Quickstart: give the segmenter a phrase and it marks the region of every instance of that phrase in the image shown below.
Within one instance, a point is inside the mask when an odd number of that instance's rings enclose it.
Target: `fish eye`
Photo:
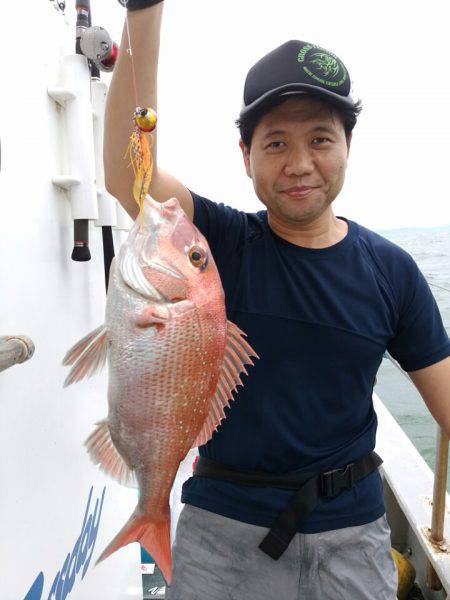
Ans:
[[[199,268],[202,270],[206,268],[208,262],[208,258],[206,253],[202,247],[198,246],[193,246],[189,251],[189,258],[191,262],[194,266]]]

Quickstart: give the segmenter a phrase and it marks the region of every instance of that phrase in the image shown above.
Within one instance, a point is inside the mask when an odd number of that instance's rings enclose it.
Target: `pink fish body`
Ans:
[[[167,582],[171,582],[170,517],[169,496],[179,465],[190,449],[207,442],[224,417],[224,407],[228,406],[237,385],[242,385],[240,375],[257,355],[245,340],[244,333],[226,318],[223,287],[207,241],[189,220],[175,198],[159,204],[147,196],[144,205],[144,220],[138,218],[111,266],[105,324],[90,333],[68,351],[62,364],[72,365],[65,386],[98,372],[107,360],[109,369],[108,399],[109,409],[108,417],[99,423],[85,442],[91,457],[103,470],[124,484],[136,479],[140,492],[138,505],[129,520],[100,556],[99,561],[130,542],[139,541],[156,561]]]

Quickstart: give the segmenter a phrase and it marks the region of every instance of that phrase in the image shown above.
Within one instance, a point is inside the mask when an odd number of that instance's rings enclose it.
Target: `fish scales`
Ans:
[[[209,323],[202,327],[195,313],[180,317],[161,329],[149,328],[133,334],[133,324],[117,319],[116,315],[131,309],[132,314],[142,311],[144,303],[137,297],[132,300],[116,269],[114,269],[112,293],[108,297],[106,316],[110,342],[109,354],[110,384],[109,400],[110,410],[109,417],[111,436],[116,447],[131,467],[138,471],[141,464],[145,463],[152,473],[152,478],[147,480],[146,489],[141,489],[140,505],[153,501],[152,492],[160,495],[158,505],[153,506],[153,511],[164,510],[167,499],[160,493],[163,480],[167,483],[169,494],[179,463],[187,453],[208,412],[208,401],[214,393],[224,351],[225,319],[222,314],[223,326],[219,326],[217,319],[209,319]],[[122,350],[125,346],[127,350],[125,356]]]

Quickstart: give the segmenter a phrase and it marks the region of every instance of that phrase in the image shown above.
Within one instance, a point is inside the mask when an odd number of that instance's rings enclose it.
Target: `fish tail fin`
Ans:
[[[132,542],[138,541],[147,551],[152,557],[160,569],[167,584],[170,584],[172,575],[172,566],[170,536],[170,509],[167,510],[167,518],[163,520],[152,520],[145,516],[140,516],[136,508],[127,523],[106,548],[97,560],[96,564],[102,561],[112,554],[120,548]]]
[[[170,537],[170,515],[165,521],[151,522],[147,527],[143,535],[139,540],[141,544],[153,558],[160,569],[167,584],[170,585],[172,577],[172,563]]]

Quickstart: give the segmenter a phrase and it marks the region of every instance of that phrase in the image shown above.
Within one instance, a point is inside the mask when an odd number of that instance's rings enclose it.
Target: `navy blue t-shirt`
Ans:
[[[412,257],[398,246],[372,231],[346,218],[348,233],[341,241],[327,248],[314,249],[297,246],[277,236],[268,225],[267,212],[246,213],[191,193],[194,201],[194,223],[207,239],[220,274],[225,294],[228,318],[247,334],[247,340],[261,358],[241,376],[244,386],[239,388],[223,421],[208,443],[198,449],[200,454],[235,468],[281,473],[293,470],[322,471],[340,467],[374,450],[377,422],[372,400],[374,379],[386,349],[407,372],[423,368],[450,356],[450,342],[430,288]],[[193,476],[184,483],[181,501],[243,522],[270,527],[295,493],[289,490],[243,486],[217,480]],[[381,476],[377,470],[333,499],[321,499],[313,512],[298,527],[298,532],[311,533],[370,523],[385,513]]]

